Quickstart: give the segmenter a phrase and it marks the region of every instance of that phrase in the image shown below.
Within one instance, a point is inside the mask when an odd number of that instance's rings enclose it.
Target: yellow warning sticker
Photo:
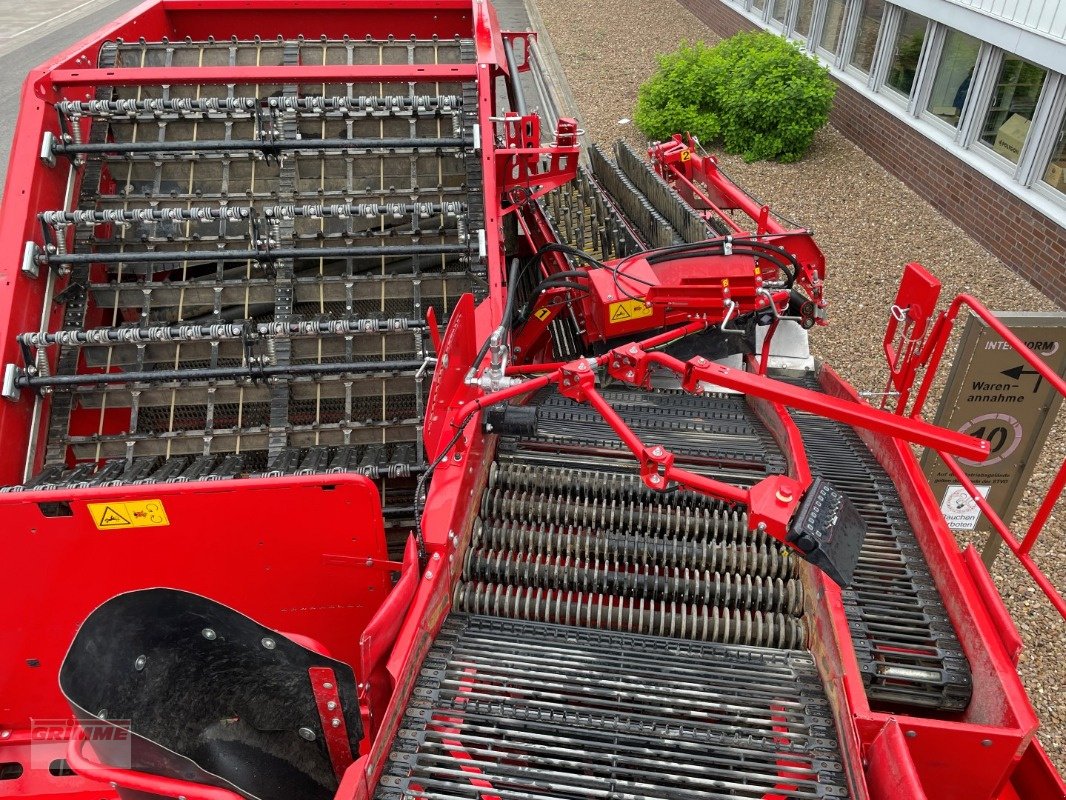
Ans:
[[[651,316],[653,312],[652,307],[643,301],[637,300],[626,300],[612,303],[608,307],[610,323],[616,324]]]
[[[551,315],[551,311],[548,307],[543,307],[535,312],[534,315],[537,319],[543,322]]]
[[[161,499],[98,503],[89,503],[87,506],[97,528],[101,530],[147,527],[169,526],[169,521]]]

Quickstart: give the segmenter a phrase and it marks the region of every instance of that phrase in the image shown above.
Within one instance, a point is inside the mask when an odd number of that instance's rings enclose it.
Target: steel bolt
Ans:
[[[203,628],[202,633],[203,637],[208,640],[216,640],[217,636],[216,632],[210,628]]]
[[[330,682],[324,682],[321,686],[325,689],[332,689],[334,685]]]
[[[657,485],[661,482],[662,478],[658,475],[652,475],[651,478],[651,482]]]
[[[146,660],[147,660],[145,655],[139,655],[134,662],[134,666],[137,671],[143,670],[146,664]]]
[[[327,704],[327,709],[331,711],[335,710],[337,707],[337,703],[334,701],[328,701]]]
[[[993,744],[992,740],[988,739],[985,739],[981,741],[981,745],[984,747],[989,747]]]
[[[663,451],[662,447],[656,446],[652,452],[655,457],[660,457],[663,455]]]
[[[298,729],[298,734],[304,739],[308,741],[314,741],[316,738],[315,732],[311,728],[307,727],[302,727]]]
[[[331,719],[331,723],[332,727],[337,728],[340,726],[341,722],[340,718],[335,717]]]
[[[0,739],[5,739],[10,738],[11,734],[11,730],[4,730],[0,731]]]
[[[276,647],[276,643],[273,639],[268,637],[264,637],[261,641],[262,646],[266,649],[270,650],[274,650]]]

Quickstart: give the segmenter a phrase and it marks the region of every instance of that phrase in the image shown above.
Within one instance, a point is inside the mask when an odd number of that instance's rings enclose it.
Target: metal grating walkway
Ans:
[[[560,798],[648,799],[833,798],[849,796],[829,706],[809,653],[707,644],[454,613],[446,621],[426,659],[377,792],[376,800],[486,798],[537,800]]]

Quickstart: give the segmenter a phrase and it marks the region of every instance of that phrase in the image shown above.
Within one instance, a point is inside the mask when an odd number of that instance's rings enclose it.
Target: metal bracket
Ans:
[[[13,363],[10,363],[5,366],[3,378],[2,389],[0,396],[9,401],[16,402],[20,399],[21,391],[17,384],[17,378],[20,371],[17,365]]]
[[[341,780],[345,771],[354,762],[334,670],[328,667],[310,667],[308,671],[326,745],[337,778]]]
[[[34,279],[38,278],[40,273],[39,269],[38,258],[41,254],[41,249],[34,241],[27,241],[24,246],[23,255],[21,265],[21,272],[29,278]]]
[[[39,156],[42,162],[49,167],[55,167],[56,163],[55,146],[57,141],[55,135],[49,131],[44,134]]]

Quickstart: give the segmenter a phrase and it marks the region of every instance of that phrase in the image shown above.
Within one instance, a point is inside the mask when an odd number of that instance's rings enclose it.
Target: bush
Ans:
[[[797,45],[773,33],[740,33],[712,47],[682,43],[676,52],[661,57],[658,72],[641,86],[634,121],[649,139],[662,140],[675,133],[690,133],[705,143],[719,141],[727,152],[740,154],[748,161],[773,159],[788,163],[800,159],[809,148],[816,132],[826,124],[836,87],[827,70],[802,52]]]

